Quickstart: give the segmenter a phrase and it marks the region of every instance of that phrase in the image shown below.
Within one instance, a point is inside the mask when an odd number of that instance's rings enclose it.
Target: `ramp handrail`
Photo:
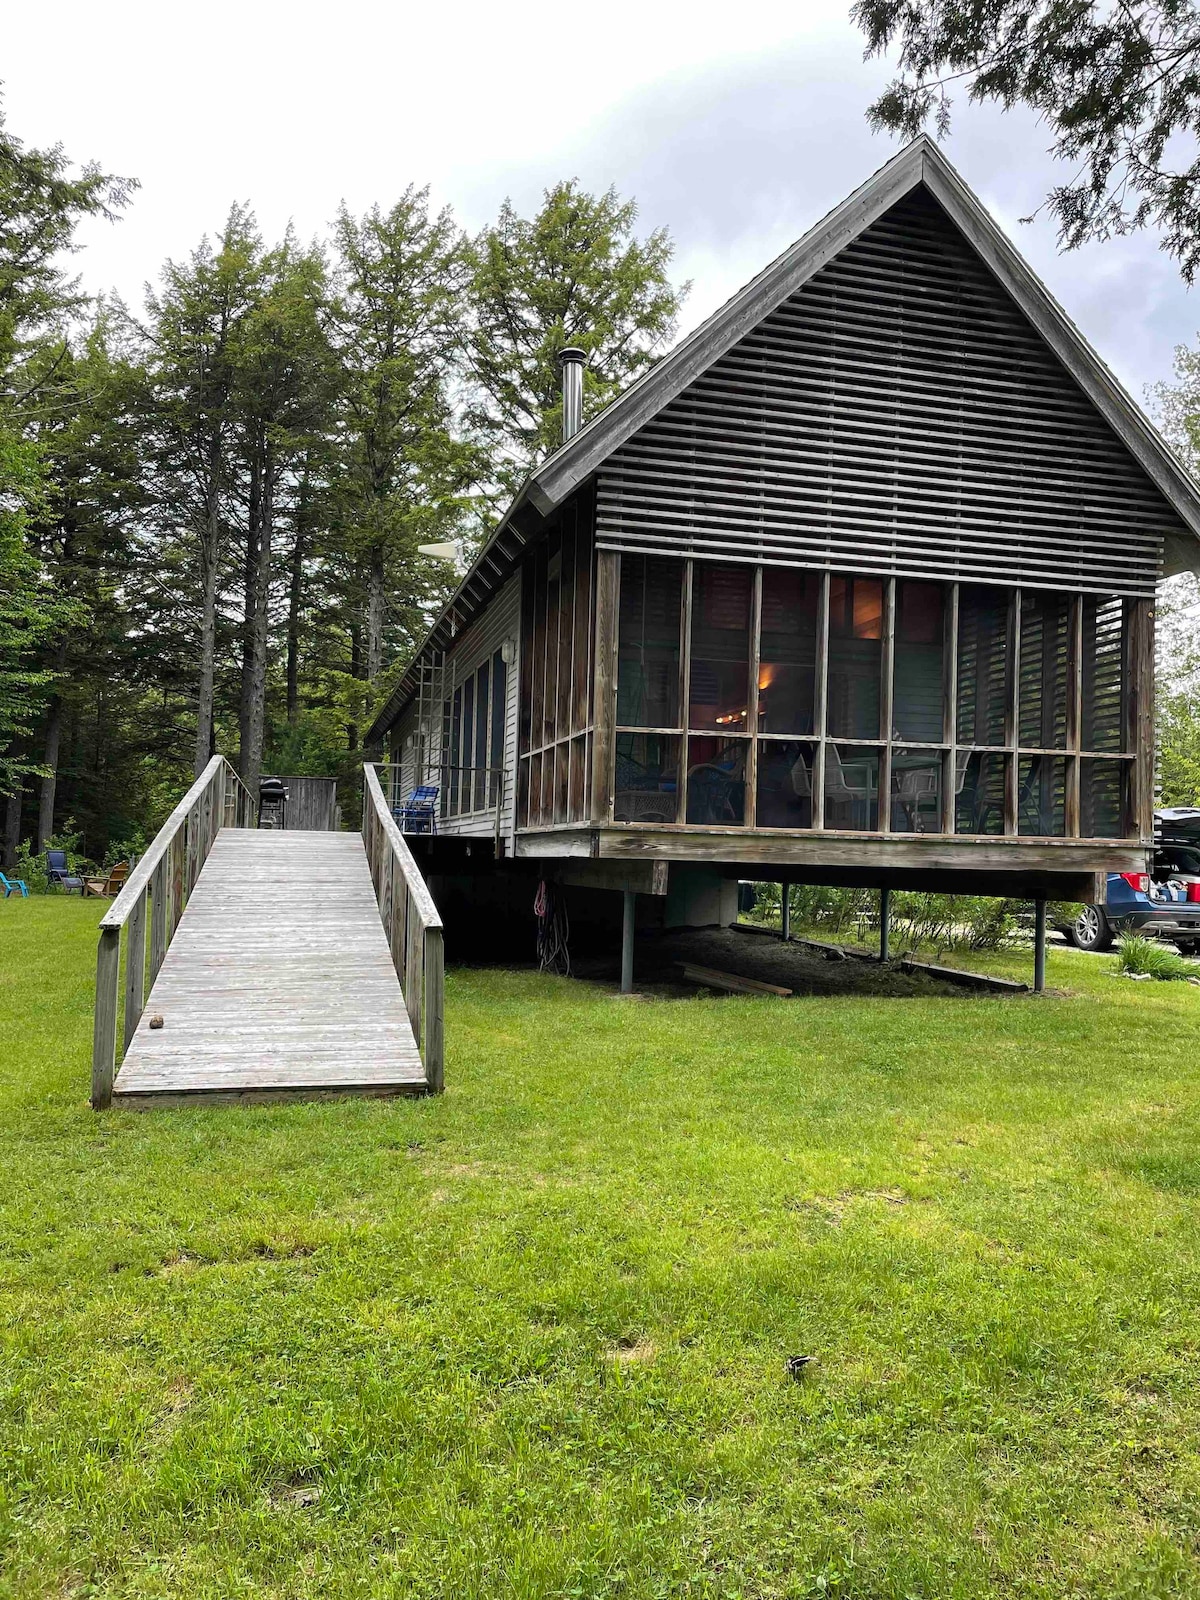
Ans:
[[[444,1086],[444,953],[442,921],[425,881],[393,817],[374,766],[364,765],[363,838],[380,915],[389,941],[393,965],[399,977],[430,1091],[441,1092]]]
[[[139,1023],[149,987],[154,983],[185,906],[220,827],[254,827],[254,799],[225,757],[215,754],[162,826],[100,922],[95,1000],[91,1106],[98,1111],[110,1106],[116,1069],[122,928],[127,928],[125,959],[123,1055]],[[149,974],[147,983],[146,941],[148,899],[150,934]]]

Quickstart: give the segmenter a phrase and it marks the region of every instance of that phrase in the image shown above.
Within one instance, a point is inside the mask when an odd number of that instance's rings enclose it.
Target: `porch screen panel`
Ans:
[[[758,732],[775,734],[812,734],[814,723],[819,581],[816,573],[778,569],[765,573],[762,592],[758,681]]]
[[[959,744],[1000,747],[1006,743],[1006,722],[1009,694],[1009,666],[1007,648],[1011,596],[1008,590],[962,585],[959,594],[957,666],[957,723]]]
[[[628,555],[621,563],[617,705],[618,726],[673,729],[680,725],[679,702],[681,607],[683,568],[682,562]]]
[[[744,732],[748,726],[751,605],[753,574],[749,567],[697,563],[693,571],[688,724],[691,729]]]
[[[895,653],[893,678],[892,735],[933,744],[942,741],[944,726],[945,646],[945,589],[939,584],[901,581],[896,586]]]
[[[1119,599],[1087,596],[1083,600],[1082,685],[1082,748],[1091,751],[1122,751],[1126,742],[1127,668],[1127,649],[1123,602]]]
[[[1069,603],[1065,596],[1036,593],[1023,594],[1020,616],[1020,647],[1018,692],[1020,745],[1029,748],[1065,749],[1067,740],[1068,664],[1068,629]]]
[[[834,576],[830,581],[829,596],[828,687],[827,727],[832,736],[855,739],[879,739],[880,727],[883,618],[883,584],[879,580]]]

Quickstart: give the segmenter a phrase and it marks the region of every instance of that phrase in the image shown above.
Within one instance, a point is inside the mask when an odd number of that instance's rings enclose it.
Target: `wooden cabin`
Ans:
[[[532,473],[377,717],[367,743],[388,748],[397,800],[423,782],[437,785],[438,835],[485,839],[494,861],[533,861],[564,882],[660,895],[682,920],[726,921],[736,877],[1093,900],[1103,872],[1145,869],[1152,839],[1154,600],[1159,578],[1198,566],[1200,503],[1194,483],[933,144],[922,138],[907,147]],[[566,417],[578,412],[577,359],[566,352]]]

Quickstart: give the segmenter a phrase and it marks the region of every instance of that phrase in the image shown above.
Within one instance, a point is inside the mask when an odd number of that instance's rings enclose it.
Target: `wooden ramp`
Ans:
[[[423,1092],[429,1087],[373,889],[363,838],[360,834],[223,827],[215,836],[124,1056],[112,1093],[113,1103],[135,1108],[197,1100],[253,1100],[345,1094],[390,1095]],[[161,1030],[149,1027],[156,1015],[164,1019]]]

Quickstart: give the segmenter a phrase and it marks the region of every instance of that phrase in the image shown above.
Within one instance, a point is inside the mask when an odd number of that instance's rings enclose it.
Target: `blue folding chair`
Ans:
[[[431,784],[416,787],[406,799],[393,807],[393,814],[404,833],[436,833],[436,804],[440,786]]]
[[[28,897],[28,886],[23,880],[15,879],[10,879],[0,870],[0,886],[3,890],[5,899],[15,892],[24,897]]]
[[[62,887],[67,893],[77,889],[82,896],[84,889],[83,878],[70,874],[65,850],[51,849],[46,852],[47,866],[47,874],[50,886]]]

